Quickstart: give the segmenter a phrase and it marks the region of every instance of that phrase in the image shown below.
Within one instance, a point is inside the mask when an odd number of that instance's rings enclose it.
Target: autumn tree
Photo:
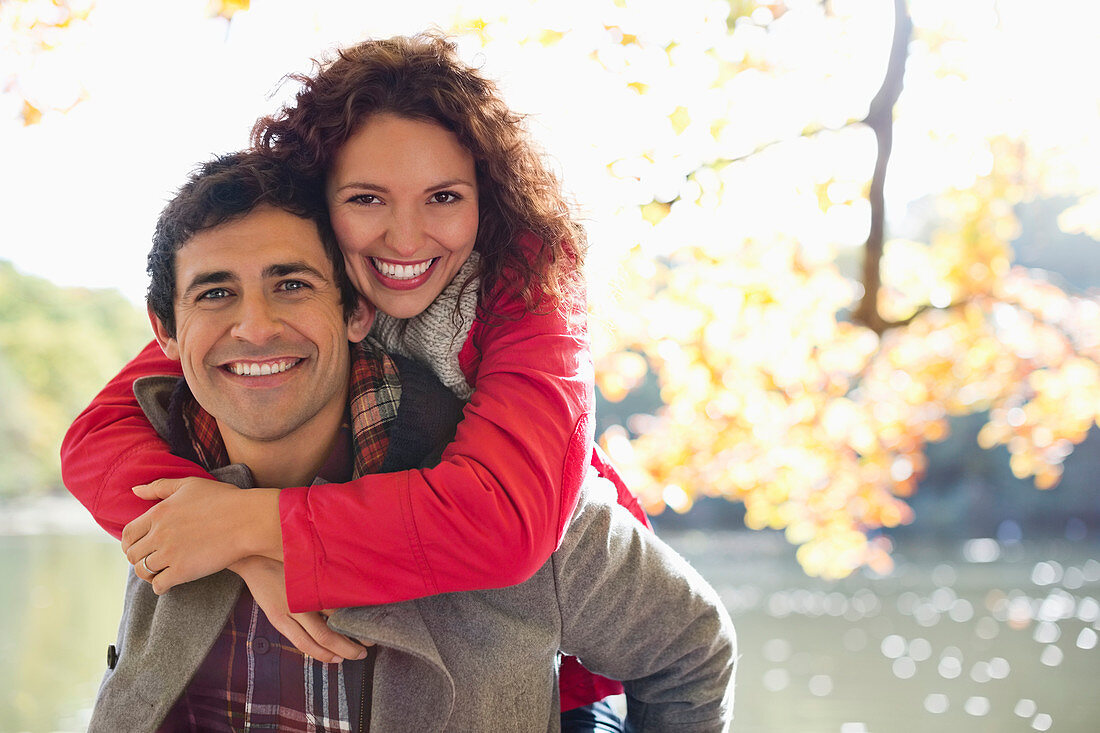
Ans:
[[[840,578],[865,563],[882,570],[890,566],[887,539],[868,540],[868,531],[913,520],[907,502],[925,468],[925,445],[947,436],[949,416],[988,411],[981,446],[1008,445],[1013,473],[1043,489],[1058,483],[1064,459],[1100,419],[1100,311],[1095,300],[1067,294],[1041,276],[1013,267],[1014,204],[1050,190],[1022,141],[1003,137],[988,140],[988,168],[964,186],[937,192],[934,230],[925,242],[886,237],[883,191],[904,70],[913,28],[905,2],[896,0],[890,51],[881,54],[884,80],[863,114],[837,125],[807,117],[795,135],[757,144],[747,154],[716,157],[688,172],[676,196],[649,202],[654,238],[673,243],[655,259],[643,242],[631,253],[621,285],[625,307],[600,313],[611,325],[599,342],[600,383],[609,399],[619,398],[650,369],[658,375],[663,405],[654,415],[635,418],[631,433],[614,431],[604,437],[619,462],[636,467],[635,484],[646,487],[653,509],[666,502],[683,509],[698,495],[720,496],[745,503],[748,527],[784,529],[809,574]],[[807,22],[828,38],[843,38],[847,20],[831,12],[830,4],[785,3],[733,3],[746,15],[733,19],[731,35],[758,39],[718,65],[716,83],[729,90],[730,110],[710,127],[736,125],[739,81],[765,71],[780,90],[785,75],[809,72],[782,68],[783,56],[768,57],[768,45],[794,44]],[[830,237],[830,222],[855,215],[868,227],[858,281],[842,275],[833,252],[844,235]],[[852,137],[868,148],[870,130],[875,149],[856,165],[822,166],[819,149]],[[952,42],[950,27],[917,30],[916,40],[926,49]],[[765,208],[770,221],[760,222],[750,208]]]

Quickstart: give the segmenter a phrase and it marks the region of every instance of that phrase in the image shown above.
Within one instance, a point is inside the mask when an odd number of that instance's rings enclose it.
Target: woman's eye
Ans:
[[[434,194],[429,200],[433,203],[440,203],[445,204],[457,202],[461,198],[457,193],[450,191],[441,191]]]
[[[365,205],[373,205],[381,203],[380,199],[376,196],[371,194],[358,194],[349,198],[347,202]]]

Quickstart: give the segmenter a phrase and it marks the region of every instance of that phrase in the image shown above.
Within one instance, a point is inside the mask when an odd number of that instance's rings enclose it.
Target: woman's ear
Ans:
[[[155,337],[166,356],[175,361],[180,361],[180,357],[177,339],[168,333],[168,330],[160,319],[154,312],[151,307],[147,307],[147,312]]]
[[[357,343],[366,338],[374,321],[376,310],[374,306],[361,295],[357,295],[355,307],[347,320],[347,337],[350,342]]]

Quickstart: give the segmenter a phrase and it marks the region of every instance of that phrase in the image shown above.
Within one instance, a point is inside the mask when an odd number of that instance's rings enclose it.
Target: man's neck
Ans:
[[[257,487],[282,488],[297,486],[307,486],[313,482],[333,450],[344,419],[346,404],[346,396],[320,412],[292,433],[278,440],[264,441],[253,440],[226,430],[221,431],[230,462],[244,464],[250,469]]]

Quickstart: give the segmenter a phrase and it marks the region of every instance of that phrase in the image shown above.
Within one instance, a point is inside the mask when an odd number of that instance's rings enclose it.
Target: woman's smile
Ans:
[[[389,285],[392,280],[395,284],[389,286],[404,287],[400,284],[407,284],[416,281],[427,273],[441,258],[433,258],[414,263],[401,263],[389,261],[376,257],[371,257],[370,262],[379,275],[384,285]]]

